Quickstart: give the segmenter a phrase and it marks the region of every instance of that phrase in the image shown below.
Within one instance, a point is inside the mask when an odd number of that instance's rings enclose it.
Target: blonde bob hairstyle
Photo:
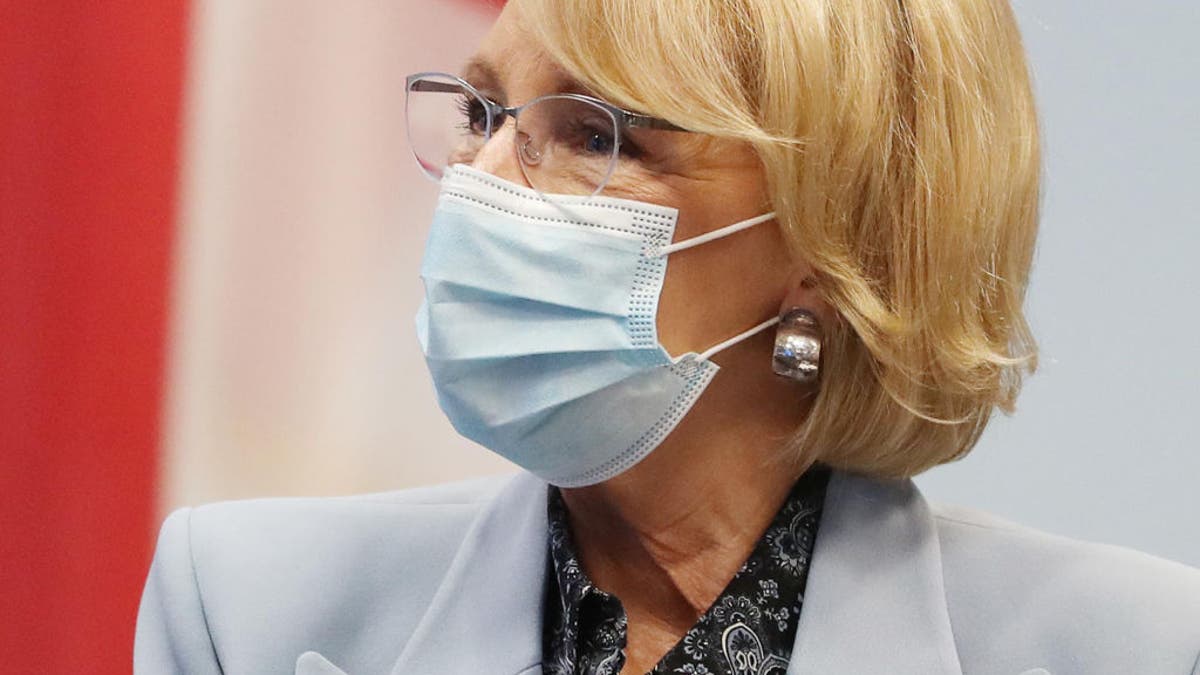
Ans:
[[[1006,0],[515,0],[549,51],[572,76],[615,104],[666,119],[688,129],[749,142],[761,158],[770,197],[793,254],[812,264],[819,290],[841,319],[826,329],[821,390],[790,445],[791,457],[810,457],[836,467],[883,477],[909,476],[968,453],[997,407],[1011,413],[1024,375],[1036,368],[1036,347],[1022,310],[1038,222],[1040,171],[1038,127],[1030,80],[1017,25]]]

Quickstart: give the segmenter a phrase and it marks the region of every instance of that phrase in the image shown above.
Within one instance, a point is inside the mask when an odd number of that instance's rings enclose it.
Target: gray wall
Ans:
[[[1200,446],[1195,433],[1200,411],[1200,283],[1196,278],[1200,239],[1196,181],[1200,176],[1200,14],[1196,4],[1170,0],[1080,2],[1076,0],[1027,0],[1016,3],[1037,83],[1045,141],[1046,189],[1040,242],[1030,300],[1031,318],[1043,349],[1043,368],[1029,382],[1013,418],[997,418],[976,450],[964,461],[932,471],[917,481],[932,498],[986,509],[1019,522],[1066,535],[1125,545],[1200,567]]]

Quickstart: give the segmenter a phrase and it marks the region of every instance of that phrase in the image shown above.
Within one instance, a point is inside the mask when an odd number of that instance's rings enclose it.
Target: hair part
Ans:
[[[751,143],[760,157],[773,206],[793,253],[813,266],[819,290],[841,319],[826,328],[821,391],[789,446],[792,453],[844,469],[886,477],[910,476],[970,452],[996,408],[1011,413],[1024,376],[1035,369],[1037,349],[1022,308],[1035,246],[1041,174],[1038,126],[1030,78],[1016,21],[1007,0],[606,0],[602,1],[516,0],[550,53],[574,77],[614,103],[663,118],[688,129]]]

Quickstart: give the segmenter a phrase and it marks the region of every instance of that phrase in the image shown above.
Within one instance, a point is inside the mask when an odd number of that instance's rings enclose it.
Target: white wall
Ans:
[[[502,460],[456,436],[438,409],[414,335],[413,318],[422,295],[417,269],[437,187],[422,177],[409,156],[403,133],[404,75],[421,69],[457,70],[490,24],[491,13],[466,0],[354,1],[331,3],[321,0],[197,0],[193,20],[180,240],[168,401],[165,509],[184,504],[258,495],[323,494],[381,490],[506,469]]]

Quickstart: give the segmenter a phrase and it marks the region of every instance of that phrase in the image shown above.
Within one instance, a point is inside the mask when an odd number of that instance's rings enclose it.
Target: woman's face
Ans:
[[[670,256],[658,314],[659,339],[672,355],[702,351],[777,314],[788,287],[794,265],[775,222],[771,222]],[[637,129],[622,132],[622,147],[628,142],[635,151],[621,156],[620,169],[605,187],[602,194],[673,207],[680,211],[675,241],[690,238],[770,211],[763,175],[756,155],[747,144],[691,133]],[[571,79],[548,55],[526,27],[519,3],[509,3],[462,75],[484,95],[506,106],[516,106],[543,95],[568,92],[595,95]],[[475,168],[527,186],[516,154],[511,120],[507,120],[471,162]],[[663,87],[687,87],[687,82],[674,82]]]

